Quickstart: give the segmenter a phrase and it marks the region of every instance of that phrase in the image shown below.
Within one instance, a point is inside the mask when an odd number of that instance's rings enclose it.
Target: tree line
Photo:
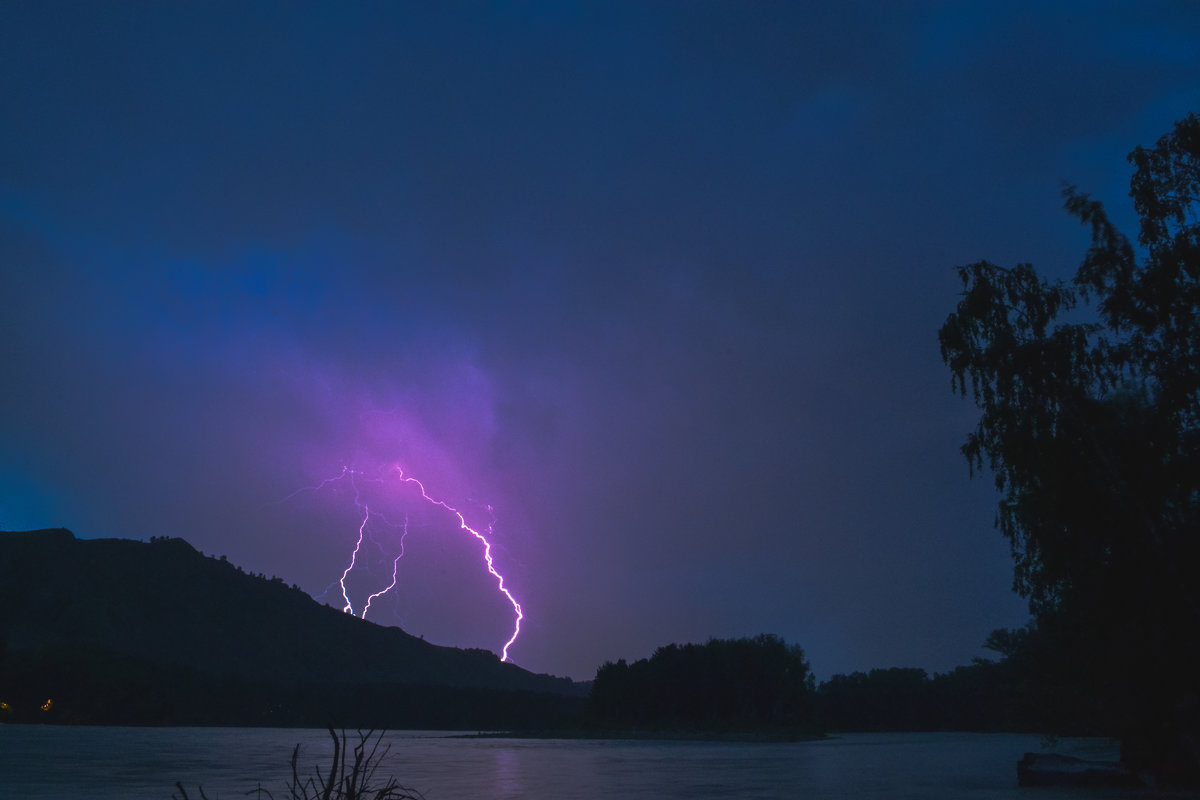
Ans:
[[[931,675],[924,669],[895,667],[835,675],[817,684],[803,650],[773,635],[659,647],[648,660],[608,662],[598,670],[588,699],[586,725],[598,733],[752,733],[787,737],[829,732],[904,732],[925,731],[1032,732],[1062,735],[1116,735],[1121,727],[1118,710],[1100,701],[1075,671],[1076,660],[1056,631],[1047,632],[1032,624],[1024,629],[994,631],[983,645],[997,655],[995,659],[979,659],[944,673]]]
[[[797,731],[813,729],[814,679],[802,649],[768,633],[753,638],[709,640],[706,644],[673,644],[658,648],[650,658],[628,663],[624,660],[606,663],[598,669],[589,697],[588,720],[593,727],[631,731],[643,730],[676,731]]]

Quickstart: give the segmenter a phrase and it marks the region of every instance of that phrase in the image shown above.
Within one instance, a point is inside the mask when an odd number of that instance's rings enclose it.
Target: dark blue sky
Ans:
[[[1127,154],[1200,105],[1200,8],[1191,3],[568,3],[284,4],[4,2],[0,20],[0,529],[67,526],[83,537],[172,535],[320,595],[345,569],[361,518],[345,483],[283,499],[350,466],[367,479],[398,465],[482,527],[493,507],[497,565],[527,615],[512,657],[527,668],[588,679],[602,660],[643,657],[667,642],[775,632],[806,647],[818,675],[896,664],[942,670],[970,660],[991,628],[1023,624],[1006,543],[992,527],[995,496],[987,477],[971,481],[958,448],[975,417],[971,402],[953,396],[935,339],[959,289],[952,267],[984,258],[1066,276],[1082,257],[1087,234],[1060,209],[1064,181],[1095,195],[1130,229]],[[365,481],[390,522],[413,519],[396,592],[374,617],[438,642],[500,650],[512,621],[471,544],[446,518]],[[378,526],[352,589],[366,593],[387,577],[397,529]]]

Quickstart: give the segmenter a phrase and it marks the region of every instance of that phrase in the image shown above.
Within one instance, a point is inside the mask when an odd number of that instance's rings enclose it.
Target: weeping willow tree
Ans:
[[[1072,188],[1065,190],[1066,209],[1091,231],[1091,245],[1071,281],[1043,279],[1029,263],[1008,267],[982,262],[958,268],[964,292],[938,335],[955,391],[973,396],[982,414],[962,449],[973,472],[991,472],[1000,496],[996,524],[1010,542],[1015,564],[1014,589],[1029,600],[1037,625],[1069,644],[1060,648],[1066,671],[1090,698],[1110,710],[1132,762],[1193,782],[1200,774],[1200,344],[1200,118],[1193,113],[1150,148],[1139,147],[1128,157],[1134,168],[1130,194],[1141,225],[1136,246],[1113,225],[1101,204]]]

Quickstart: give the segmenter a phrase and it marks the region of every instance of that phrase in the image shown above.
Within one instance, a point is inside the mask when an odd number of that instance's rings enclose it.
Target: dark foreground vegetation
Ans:
[[[301,776],[299,744],[294,748],[290,764],[292,776],[285,786],[286,794],[280,794],[292,800],[425,800],[418,790],[403,786],[393,777],[382,778],[376,773],[390,751],[390,745],[382,745],[383,732],[357,732],[358,741],[351,747],[344,731],[340,735],[330,726],[329,732],[333,742],[333,754],[329,767],[323,773],[320,766],[315,767],[313,775]],[[176,782],[178,794],[172,793],[172,800],[193,800],[181,782]],[[259,787],[244,794],[273,799],[275,795],[267,788]],[[201,800],[209,800],[201,785],[195,789]]]

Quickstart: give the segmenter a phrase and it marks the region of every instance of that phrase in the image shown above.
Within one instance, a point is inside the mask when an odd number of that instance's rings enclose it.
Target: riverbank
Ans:
[[[749,743],[753,742],[774,743],[818,741],[834,738],[826,734],[806,732],[736,731],[615,730],[570,729],[564,730],[482,731],[475,733],[455,734],[445,738],[478,739],[535,739],[642,741],[677,741],[684,742]]]

